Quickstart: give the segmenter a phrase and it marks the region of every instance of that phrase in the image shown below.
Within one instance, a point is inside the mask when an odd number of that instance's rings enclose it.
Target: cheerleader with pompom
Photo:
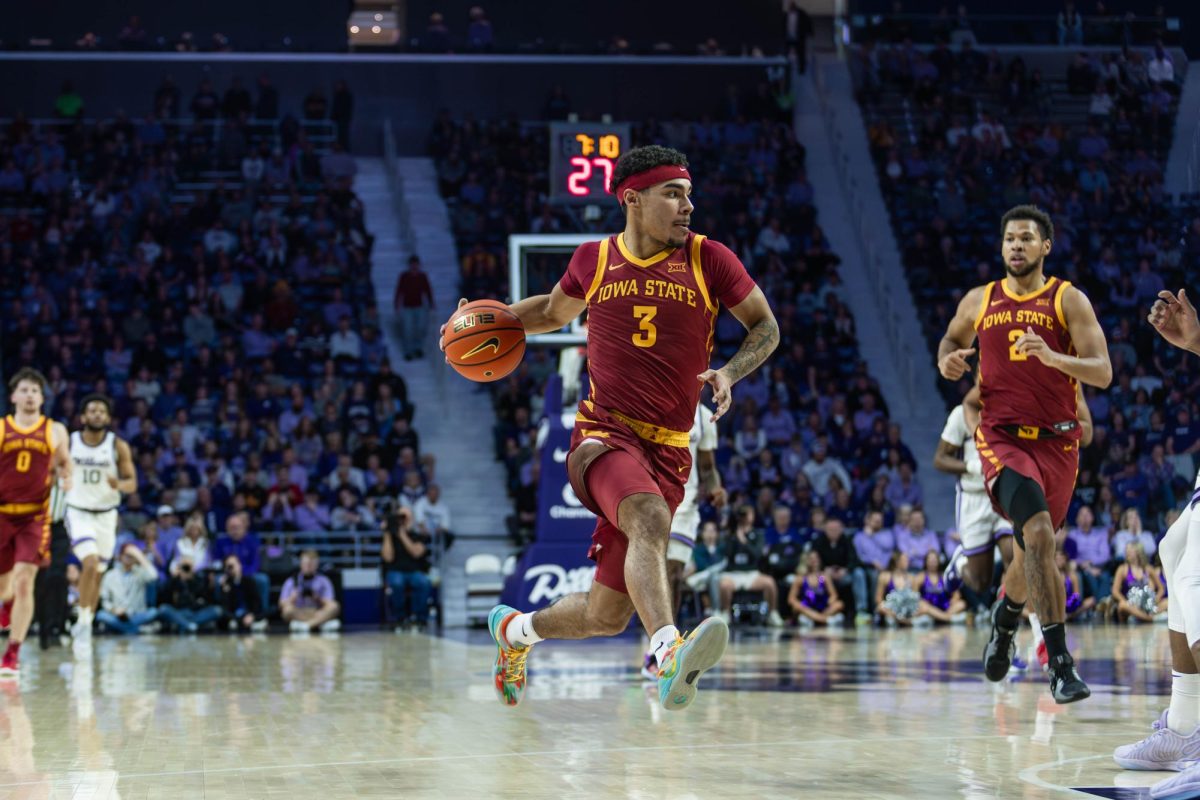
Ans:
[[[882,621],[891,627],[931,623],[930,617],[922,611],[922,606],[927,604],[916,589],[913,576],[908,572],[909,562],[907,555],[901,551],[897,551],[892,554],[886,570],[880,573],[877,583],[876,596],[876,612]]]
[[[928,614],[934,621],[945,623],[965,621],[966,604],[959,591],[945,580],[939,555],[936,551],[931,549],[926,553],[923,572],[917,576],[917,587],[923,602],[917,613]]]
[[[1114,576],[1112,595],[1117,604],[1117,612],[1120,620],[1138,620],[1146,622],[1153,622],[1156,615],[1160,610],[1159,604],[1164,598],[1164,591],[1162,583],[1150,565],[1142,545],[1137,542],[1130,542],[1125,549],[1125,562],[1119,566]]]

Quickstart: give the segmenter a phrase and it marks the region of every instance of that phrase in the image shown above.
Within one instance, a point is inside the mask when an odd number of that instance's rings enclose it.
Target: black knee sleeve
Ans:
[[[1047,501],[1041,487],[1032,479],[1008,469],[1003,469],[992,487],[992,492],[999,506],[1013,523],[1015,540],[1021,549],[1025,549],[1023,530],[1024,525],[1030,518],[1039,513],[1048,511]]]

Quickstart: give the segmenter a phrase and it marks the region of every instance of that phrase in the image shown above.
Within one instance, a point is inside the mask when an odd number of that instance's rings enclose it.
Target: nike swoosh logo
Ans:
[[[492,355],[498,352],[500,341],[498,337],[491,337],[460,357],[465,360],[478,354],[488,348],[492,348]]]
[[[1005,301],[1002,299],[999,300],[991,301],[990,306],[993,307]]]
[[[610,265],[607,270],[611,271],[617,269],[626,265],[627,262],[620,262],[620,263]]]

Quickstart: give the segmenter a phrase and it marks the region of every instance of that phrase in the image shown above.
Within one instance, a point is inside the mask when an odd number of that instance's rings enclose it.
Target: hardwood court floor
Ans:
[[[420,634],[349,633],[334,637],[96,639],[90,661],[62,649],[28,652],[19,688],[0,693],[0,798],[172,798],[601,798],[971,798],[1138,797],[1155,781],[1159,773],[1122,773],[1109,758],[1113,747],[1146,735],[1170,695],[1165,627],[1076,627],[1069,635],[1094,697],[1069,708],[1050,703],[1041,674],[997,686],[984,682],[978,660],[986,632],[962,629],[737,636],[719,669],[707,675],[695,704],[683,713],[660,712],[634,668],[641,646],[632,638],[596,642],[540,644],[531,656],[532,679],[523,706],[512,710],[496,702],[489,682],[493,649],[484,632],[459,632],[440,639]]]

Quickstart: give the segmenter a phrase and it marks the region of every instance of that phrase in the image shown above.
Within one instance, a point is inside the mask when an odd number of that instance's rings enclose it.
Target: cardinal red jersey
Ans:
[[[690,431],[702,386],[696,377],[708,368],[719,305],[733,306],[742,302],[756,286],[742,264],[728,248],[701,235],[689,234],[683,247],[661,251],[647,259],[639,259],[626,249],[620,234],[599,242],[584,243],[576,250],[559,285],[567,295],[587,302],[589,376],[592,403],[639,421],[681,432]]]
[[[41,416],[31,428],[21,429],[11,415],[0,421],[0,513],[19,516],[39,512],[49,499],[52,459],[54,450],[52,420]]]
[[[1073,355],[1074,350],[1063,311],[1063,297],[1070,283],[1051,276],[1040,289],[1024,295],[1012,294],[1003,279],[987,284],[975,325],[978,339],[979,379],[982,403],[981,423],[987,426],[1010,425],[1052,428],[1059,423],[1077,421],[1077,385],[1074,379],[1062,372],[1045,365],[1035,357],[1016,352],[1016,343],[1029,328],[1040,335],[1052,350]],[[1070,439],[1079,439],[1083,430],[1078,425],[1062,435]]]

